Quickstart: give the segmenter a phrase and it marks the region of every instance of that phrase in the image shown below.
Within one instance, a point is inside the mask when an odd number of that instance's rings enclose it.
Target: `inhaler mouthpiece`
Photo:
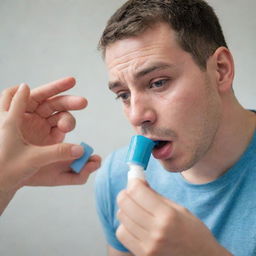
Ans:
[[[145,137],[141,135],[136,135],[132,137],[128,151],[126,161],[129,166],[128,179],[132,178],[136,178],[145,179],[144,176],[144,172],[143,172],[147,167],[152,151],[156,143],[152,140]]]

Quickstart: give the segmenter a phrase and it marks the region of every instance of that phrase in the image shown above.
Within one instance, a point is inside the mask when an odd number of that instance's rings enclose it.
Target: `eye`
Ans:
[[[162,80],[158,80],[156,81],[151,83],[149,87],[152,88],[161,88],[162,87],[167,83],[168,79],[160,79]]]
[[[127,102],[129,100],[130,94],[131,93],[125,92],[120,92],[122,93],[118,93],[116,97],[117,100],[121,99],[123,102]]]

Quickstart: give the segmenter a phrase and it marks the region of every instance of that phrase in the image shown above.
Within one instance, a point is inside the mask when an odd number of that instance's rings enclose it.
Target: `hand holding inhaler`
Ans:
[[[166,198],[151,189],[145,179],[144,170],[146,169],[152,150],[157,143],[149,139],[139,135],[132,138],[127,157],[127,162],[129,166],[128,177],[128,184],[127,189],[120,192],[118,196],[117,201],[119,208],[117,214],[120,224],[116,232],[116,236],[129,251],[135,255],[153,255],[162,256],[171,255],[175,256],[184,255],[197,256],[202,255],[230,255],[224,248],[219,245],[211,233],[205,225],[185,208]]]

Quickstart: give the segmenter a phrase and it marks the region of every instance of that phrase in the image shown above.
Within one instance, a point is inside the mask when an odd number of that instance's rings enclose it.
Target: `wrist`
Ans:
[[[1,192],[0,190],[0,216],[1,216],[7,206],[13,197],[15,195],[16,191],[8,192]]]
[[[17,191],[17,189],[13,189],[8,191],[2,190],[1,189],[1,185],[0,188],[0,216],[1,216],[7,206]]]

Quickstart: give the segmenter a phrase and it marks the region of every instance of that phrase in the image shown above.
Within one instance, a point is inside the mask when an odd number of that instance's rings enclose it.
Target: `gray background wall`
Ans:
[[[0,90],[15,84],[26,82],[32,87],[66,76],[74,76],[77,80],[77,86],[69,93],[86,96],[90,103],[87,109],[74,114],[77,119],[77,128],[67,136],[67,141],[77,143],[84,141],[92,145],[97,153],[104,158],[110,152],[127,143],[132,135],[132,131],[122,114],[120,104],[114,101],[114,96],[106,89],[107,77],[104,64],[96,48],[97,43],[106,21],[113,12],[123,1],[113,0],[109,1],[105,0],[0,0]],[[69,255],[84,256],[104,255],[106,251],[104,238],[96,215],[93,192],[93,183],[95,175],[92,175],[85,186],[71,186],[52,188],[24,188],[20,190],[0,219],[0,255],[7,256],[27,256],[31,255],[44,256],[65,256]],[[235,91],[242,104],[248,108],[255,108],[256,84],[255,72],[256,62],[256,23],[255,14],[256,4],[255,0],[212,0],[208,2],[213,5],[221,21],[226,38],[235,58],[236,70],[236,76],[234,85]]]

